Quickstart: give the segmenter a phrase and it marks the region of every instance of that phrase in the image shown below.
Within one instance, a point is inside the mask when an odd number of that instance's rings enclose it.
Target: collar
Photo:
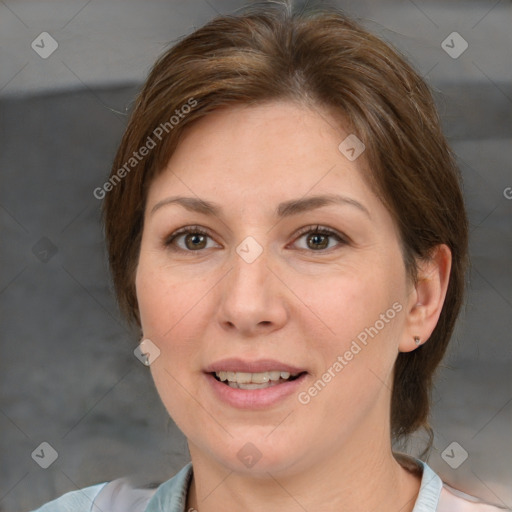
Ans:
[[[145,512],[186,512],[185,508],[187,500],[187,496],[193,474],[192,463],[188,462],[174,477],[160,485],[148,503]],[[416,500],[413,512],[434,512],[437,508],[443,484],[441,479],[425,462],[405,454],[395,454],[398,461],[407,468],[413,471],[419,471],[422,475],[419,493]]]
[[[145,512],[185,512],[188,492],[192,478],[193,472],[192,463],[189,462],[173,477],[159,486],[147,505]]]
[[[420,489],[412,512],[433,512],[437,510],[443,486],[443,481],[424,461],[403,453],[394,453],[395,457],[400,464],[411,472],[415,472],[421,474]]]

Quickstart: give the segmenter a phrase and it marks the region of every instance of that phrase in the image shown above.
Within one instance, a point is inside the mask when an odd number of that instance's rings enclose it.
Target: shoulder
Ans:
[[[512,509],[504,508],[486,502],[476,497],[461,491],[451,486],[446,482],[442,480],[438,474],[424,461],[403,453],[395,452],[394,455],[401,465],[410,471],[422,476],[421,478],[420,490],[416,500],[413,512],[499,512],[501,511],[512,512]]]
[[[52,501],[31,512],[90,512],[91,510],[93,501],[107,484],[107,482],[105,482],[74,491],[69,492]]]
[[[484,502],[478,498],[458,490],[443,482],[443,486],[439,498],[438,512],[501,512],[506,511],[510,512],[510,509],[500,507]]]
[[[144,511],[148,502],[157,489],[134,488],[130,482],[126,479],[121,478],[112,481],[95,485],[67,493],[56,499],[43,505],[43,506],[31,512],[115,512],[119,511],[126,512],[135,512]]]
[[[139,488],[128,478],[120,478],[67,493],[56,499],[31,512],[147,512],[165,510],[171,512],[179,511],[183,509],[192,475],[192,465],[188,462],[175,476],[163,483],[152,488]]]

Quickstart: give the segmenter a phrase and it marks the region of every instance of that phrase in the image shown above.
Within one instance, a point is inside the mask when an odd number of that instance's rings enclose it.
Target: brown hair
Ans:
[[[219,16],[179,41],[155,63],[139,95],[112,167],[109,190],[103,204],[105,231],[113,280],[121,310],[140,326],[134,280],[140,246],[147,188],[154,176],[164,168],[177,145],[184,128],[210,112],[225,106],[287,99],[312,108],[324,107],[346,120],[347,126],[366,146],[363,156],[369,172],[368,179],[392,215],[399,229],[406,268],[411,278],[416,280],[416,261],[428,258],[435,245],[446,243],[452,253],[452,266],[446,298],[438,323],[428,342],[411,352],[399,354],[395,363],[391,410],[391,430],[394,441],[401,440],[422,426],[431,435],[426,453],[433,442],[428,420],[433,373],[445,353],[463,298],[467,260],[467,220],[461,189],[459,172],[453,155],[442,133],[436,108],[429,87],[397,51],[333,7],[313,6],[299,12],[290,0],[253,3],[240,14]],[[150,139],[155,144],[144,157],[134,156],[143,146],[150,147]]]

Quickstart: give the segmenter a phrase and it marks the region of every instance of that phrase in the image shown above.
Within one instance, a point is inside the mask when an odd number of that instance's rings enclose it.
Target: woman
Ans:
[[[141,92],[103,192],[105,228],[111,268],[119,302],[127,317],[141,329],[141,344],[135,351],[148,364],[163,404],[187,439],[192,462],[156,489],[134,489],[121,480],[72,492],[40,508],[41,512],[62,510],[215,511],[226,509],[256,511],[479,511],[498,510],[450,488],[421,460],[393,451],[391,447],[422,427],[428,431],[429,395],[434,371],[444,355],[463,297],[467,252],[467,222],[456,164],[442,133],[432,97],[426,84],[394,50],[334,9],[314,8],[298,13],[286,1],[257,4],[238,16],[220,16],[178,43],[157,61]]]

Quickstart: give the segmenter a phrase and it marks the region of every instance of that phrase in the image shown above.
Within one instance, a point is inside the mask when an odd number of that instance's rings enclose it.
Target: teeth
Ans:
[[[235,389],[242,389],[247,390],[258,389],[262,389],[276,385],[277,385],[277,382],[270,381],[270,382],[260,384],[254,383],[247,383],[245,384],[241,383],[229,382],[229,386]]]
[[[244,384],[252,382],[251,381],[251,375],[250,373],[240,372],[236,372],[235,375],[234,381],[240,384]]]
[[[272,385],[272,381],[277,383],[280,379],[286,380],[290,378],[290,376],[294,377],[298,375],[283,371],[274,371],[255,373],[239,372],[221,371],[215,372],[216,376],[223,382],[227,381],[229,385],[233,384],[244,385],[239,387],[242,389],[253,389],[260,388],[262,384],[267,384]],[[258,386],[256,388],[250,387],[244,387],[254,385],[253,384]]]
[[[270,381],[270,373],[268,372],[262,372],[264,373],[259,373],[249,374],[251,377],[251,381],[252,383],[261,384],[266,383]]]

